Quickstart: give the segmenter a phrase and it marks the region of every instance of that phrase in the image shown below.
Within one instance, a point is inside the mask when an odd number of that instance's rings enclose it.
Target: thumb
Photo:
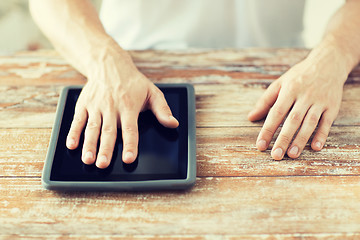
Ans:
[[[170,128],[175,128],[179,126],[179,123],[177,119],[173,116],[169,106],[168,105],[165,98],[163,93],[156,87],[155,88],[152,92],[151,90],[151,94],[149,98],[149,107],[152,111],[156,117],[159,122],[164,126]]]
[[[281,86],[278,82],[279,81],[275,81],[269,86],[261,97],[257,102],[255,107],[248,115],[248,120],[252,121],[256,121],[261,119],[265,117],[269,111],[272,106],[273,106],[277,99]]]

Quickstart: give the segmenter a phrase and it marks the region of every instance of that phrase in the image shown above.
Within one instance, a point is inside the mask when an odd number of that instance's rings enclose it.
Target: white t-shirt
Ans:
[[[301,35],[303,28],[303,17],[305,0],[290,1],[286,0],[103,0],[100,14],[100,18],[107,32],[125,49],[173,49],[196,48],[220,48],[233,47],[237,48],[246,47],[302,47],[303,43]]]

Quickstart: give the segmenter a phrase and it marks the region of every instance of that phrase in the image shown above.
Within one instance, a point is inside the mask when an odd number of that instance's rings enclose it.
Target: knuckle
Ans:
[[[94,141],[89,141],[85,142],[83,146],[84,152],[87,151],[85,152],[89,151],[96,152],[97,150],[97,140],[96,142]]]
[[[292,137],[287,136],[289,135],[281,134],[283,135],[279,135],[278,140],[279,142],[287,145],[288,144],[289,144],[292,139]]]
[[[89,121],[87,124],[87,129],[89,129],[90,130],[99,128],[100,124],[94,121]]]
[[[315,89],[311,87],[304,93],[303,92],[304,96],[303,94],[304,99],[314,99],[314,92],[316,92],[316,89]]]
[[[137,144],[134,142],[127,142],[125,143],[124,144],[124,149],[136,149],[137,148]]]
[[[275,132],[272,130],[268,128],[263,128],[262,131],[264,136],[269,136],[269,137],[273,136]]]
[[[293,95],[297,92],[298,88],[298,82],[296,81],[295,80],[292,84],[288,85],[288,89],[287,93],[290,95]]]
[[[315,125],[318,123],[318,115],[314,113],[310,114],[306,121],[308,124]]]
[[[286,87],[287,90],[288,88],[288,94],[292,94],[290,95],[296,94],[303,85],[304,77],[300,75],[301,76],[299,76],[292,80],[294,81],[287,82]]]
[[[99,155],[106,155],[108,153],[112,153],[114,149],[110,144],[104,144],[102,145],[101,146],[99,151]]]
[[[104,99],[104,104],[108,109],[112,109],[114,106],[114,100],[112,96],[105,96]]]
[[[115,128],[111,126],[103,126],[102,132],[106,134],[112,135],[116,135],[117,133],[117,132],[116,128]]]
[[[283,108],[279,107],[273,107],[271,110],[271,115],[275,117],[276,118],[280,118],[284,116],[285,114],[285,110]]]
[[[73,123],[76,124],[80,124],[84,122],[83,118],[79,116],[75,116],[73,120]]]
[[[137,129],[135,127],[131,126],[125,126],[123,130],[128,134],[132,134],[137,132]]]
[[[290,120],[293,122],[298,122],[302,120],[302,116],[301,113],[297,112],[293,112],[295,113],[291,113],[290,116]]]
[[[320,130],[322,129],[318,130],[317,134],[317,138],[318,137],[321,139],[326,139],[328,135],[328,132],[324,130]]]
[[[301,145],[305,145],[307,142],[309,138],[307,136],[303,135],[299,135],[296,137],[297,143],[298,141]]]
[[[137,137],[138,132],[137,128],[130,126],[127,126],[123,127],[123,133],[124,137],[129,137],[133,138]]]
[[[99,140],[98,137],[94,137],[89,134],[85,132],[84,144],[84,148],[86,146],[97,146]]]
[[[94,148],[92,147],[97,146],[98,142],[98,139],[96,138],[92,138],[85,136],[84,145],[84,149],[85,147],[89,147]]]
[[[80,135],[82,132],[82,128],[76,127],[77,126],[73,126],[70,128],[69,135],[68,133],[69,137],[74,137]]]
[[[131,97],[127,94],[122,94],[120,97],[120,101],[121,107],[122,105],[124,109],[133,109],[134,105],[134,104]]]

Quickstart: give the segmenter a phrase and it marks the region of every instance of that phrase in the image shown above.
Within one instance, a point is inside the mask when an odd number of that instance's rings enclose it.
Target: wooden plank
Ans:
[[[252,123],[247,120],[247,115],[251,110],[264,91],[264,88],[256,84],[252,85],[233,84],[223,85],[201,85],[195,85],[196,96],[197,122],[197,127],[248,126],[261,126],[262,122]],[[0,86],[0,128],[51,128],[53,125],[58,97],[62,87],[58,86]],[[360,85],[352,85],[345,86],[342,106],[338,118],[333,125],[360,125]]]
[[[80,84],[84,82],[84,77],[73,68],[61,57],[53,50],[44,50],[46,51],[26,52],[19,52],[9,56],[0,56],[0,69],[2,70],[2,74],[0,74],[0,85],[16,86],[33,85],[45,85],[68,84],[66,85],[75,84]]]
[[[136,238],[163,239],[177,238],[198,239],[220,238],[227,239],[329,239],[355,239],[360,237],[360,213],[359,209],[360,185],[359,130],[360,120],[360,66],[353,70],[345,86],[342,107],[324,150],[316,154],[308,147],[298,160],[271,161],[269,151],[262,153],[257,151],[254,143],[262,122],[250,123],[245,117],[270,83],[307,55],[308,49],[255,49],[225,50],[150,51],[136,51],[131,53],[139,69],[154,82],[187,82],[195,85],[197,102],[197,141],[198,179],[195,188],[183,192],[122,193],[62,193],[43,190],[40,185],[41,172],[46,153],[59,92],[62,86],[72,84],[85,84],[85,79],[53,51],[29,52],[17,53],[12,56],[0,56],[0,163],[2,167],[0,173],[0,238],[66,239],[70,238],[113,239],[127,239],[131,234]]]
[[[183,50],[178,52],[174,51],[131,51],[135,63],[144,74],[155,82],[186,82],[195,84],[202,83],[211,84],[222,83],[226,84],[233,83],[237,84],[243,82],[255,81],[267,85],[273,80],[277,78],[285,72],[292,66],[303,59],[309,52],[305,49],[230,49],[226,50]],[[78,73],[53,51],[38,51],[36,52],[21,52],[11,56],[0,56],[0,68],[3,72],[0,75],[0,85],[42,85],[65,84],[80,84],[84,83],[83,77]],[[350,75],[348,83],[360,83],[360,68],[358,67]]]
[[[269,66],[267,70],[263,70],[261,65],[274,65],[277,72],[280,65],[280,74],[288,68],[289,64],[295,64],[307,54],[308,50],[291,50],[292,54],[287,54],[289,50],[279,50],[277,51],[264,49],[251,51],[244,50],[206,51],[196,51],[192,50],[176,52],[172,51],[139,51],[131,52],[135,62],[142,72],[149,77],[156,80],[184,77],[189,78],[193,77],[196,78],[203,75],[217,75],[221,76],[227,74],[247,72],[256,76],[268,75],[267,72],[274,73]],[[67,63],[53,51],[39,51],[35,52],[21,52],[11,56],[0,56],[0,64],[4,73],[0,76],[0,83],[3,85],[7,84],[11,85],[26,84],[51,84],[51,81],[66,78],[71,78],[75,79],[79,77]],[[279,71],[275,74],[279,75]],[[41,77],[41,81],[37,80]]]
[[[282,240],[296,240],[300,239],[305,240],[311,240],[315,239],[322,240],[352,240],[360,238],[360,234],[354,233],[341,233],[313,234],[305,234],[301,233],[287,234],[266,234],[236,235],[210,235],[206,234],[198,235],[157,235],[153,236],[147,235],[124,235],[120,233],[108,235],[99,233],[99,234],[88,236],[90,235],[82,235],[74,234],[70,235],[64,234],[50,234],[52,235],[47,234],[37,235],[33,234],[19,235],[18,234],[2,235],[0,233],[0,239],[25,239],[46,240],[50,240],[54,239],[57,240],[80,239],[102,240],[105,239],[110,240],[114,239],[119,240],[126,239],[124,240],[135,239],[162,240],[206,240],[210,239],[233,240],[241,239],[252,240],[267,240],[271,239]]]
[[[295,160],[286,157],[284,161],[272,161],[270,155],[270,150],[263,152],[259,152],[255,146],[255,141],[260,127],[220,128],[197,128],[197,161],[198,165],[197,172],[197,176],[291,176],[304,175],[308,176],[345,175],[360,175],[360,159],[359,157],[360,127],[343,127],[333,127],[325,147],[321,152],[314,152],[307,146],[300,158]],[[44,162],[50,137],[51,129],[0,129],[0,164],[2,168],[0,176],[33,176],[40,177]]]
[[[210,129],[199,129],[199,135],[197,144],[198,154],[198,163],[200,176],[289,176],[312,175],[360,175],[359,142],[360,138],[357,127],[333,127],[323,151],[317,152],[313,151],[308,144],[301,156],[296,160],[286,157],[281,161],[275,161],[271,159],[270,153],[272,144],[267,152],[260,152],[256,149],[255,142],[260,128],[232,128]]]
[[[0,86],[0,112],[1,116],[0,121],[0,128],[7,128],[12,127],[25,128],[38,126],[47,127],[52,127],[54,121],[56,108],[60,92],[62,87],[58,86],[43,87],[39,86],[24,87],[16,86]]]
[[[343,234],[359,234],[360,224],[359,200],[360,196],[360,176],[352,177],[340,177],[283,177],[271,178],[267,177],[237,178],[200,178],[193,189],[183,192],[121,193],[83,193],[55,192],[42,189],[39,179],[26,178],[16,179],[1,179],[0,198],[0,230],[1,234],[9,235],[14,233],[23,235],[30,234],[40,235],[47,234],[72,234],[94,236],[99,234],[108,235],[118,234],[127,235],[247,235],[255,234],[259,235],[284,234]]]

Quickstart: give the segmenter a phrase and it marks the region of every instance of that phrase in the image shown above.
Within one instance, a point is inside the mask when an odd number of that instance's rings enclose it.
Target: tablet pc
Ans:
[[[112,160],[108,168],[100,169],[94,165],[86,165],[81,160],[81,156],[83,141],[83,133],[80,139],[79,147],[74,150],[67,149],[65,142],[73,118],[76,101],[81,91],[82,86],[73,86],[65,87],[60,95],[53,129],[42,175],[42,184],[46,189],[59,190],[72,190],[113,191],[136,190],[183,189],[191,187],[195,183],[196,175],[195,106],[194,88],[188,84],[156,84],[163,93],[175,118],[179,120],[179,127],[175,129],[170,129],[162,126],[157,120],[151,111],[146,111],[139,114],[138,124],[139,128],[139,135],[138,156],[133,164],[125,164],[122,160],[122,144],[121,129],[119,129]]]

